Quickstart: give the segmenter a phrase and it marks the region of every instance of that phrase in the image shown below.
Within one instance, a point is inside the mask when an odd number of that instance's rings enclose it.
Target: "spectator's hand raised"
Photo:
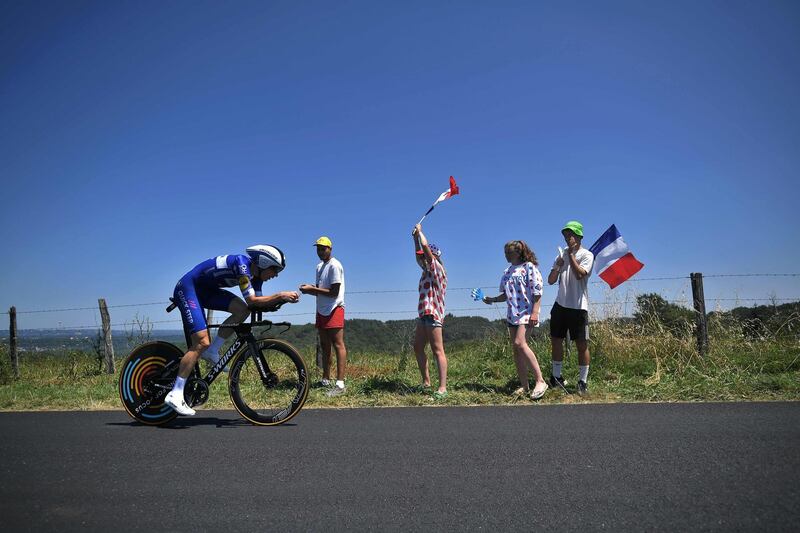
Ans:
[[[559,246],[558,249],[559,253],[554,263],[554,268],[560,269],[563,266],[564,262],[563,255],[563,251]]]

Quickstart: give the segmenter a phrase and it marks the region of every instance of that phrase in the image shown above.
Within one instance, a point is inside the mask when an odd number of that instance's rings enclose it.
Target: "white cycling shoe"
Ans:
[[[172,390],[165,396],[164,402],[175,410],[178,414],[186,416],[194,416],[197,412],[189,407],[186,403],[182,393]]]

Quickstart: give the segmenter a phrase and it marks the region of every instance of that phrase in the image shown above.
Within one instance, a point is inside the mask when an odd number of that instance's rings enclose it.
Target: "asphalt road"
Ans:
[[[122,412],[0,413],[0,531],[134,531],[161,530],[184,531],[490,530],[627,531],[797,531],[800,511],[800,403],[731,404],[535,405],[516,407],[305,410],[284,427],[252,427],[231,411],[202,411],[194,418],[180,419],[167,428],[140,426]]]

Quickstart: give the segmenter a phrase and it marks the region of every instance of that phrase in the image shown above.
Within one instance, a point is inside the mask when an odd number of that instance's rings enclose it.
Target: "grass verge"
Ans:
[[[593,326],[591,345],[590,394],[585,398],[551,389],[539,403],[721,401],[800,400],[800,343],[795,339],[774,337],[748,338],[730,328],[712,327],[711,350],[707,355],[700,357],[691,337],[662,330],[647,331],[633,325],[608,322]],[[449,394],[444,400],[434,400],[429,392],[420,390],[420,375],[414,355],[407,352],[398,354],[357,352],[349,353],[347,394],[330,399],[322,388],[311,389],[306,408],[338,407],[456,405],[506,405],[532,402],[510,396],[518,386],[510,343],[505,336],[490,334],[481,341],[446,348],[449,364]],[[117,391],[117,376],[101,373],[95,355],[78,352],[23,355],[20,359],[20,378],[13,378],[7,352],[0,349],[0,411],[121,409]],[[226,378],[212,384],[210,398],[204,409],[232,409],[226,388]],[[550,340],[540,333],[530,341],[546,378],[550,373]],[[573,390],[578,372],[574,347],[565,359],[564,374]],[[321,372],[313,364],[313,354],[304,354],[314,382],[321,378]],[[431,375],[436,386],[436,370],[431,361]]]

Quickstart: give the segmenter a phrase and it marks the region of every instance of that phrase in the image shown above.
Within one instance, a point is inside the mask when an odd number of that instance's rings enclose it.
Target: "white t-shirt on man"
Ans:
[[[341,284],[337,298],[320,295],[316,296],[316,302],[317,312],[324,316],[330,316],[336,308],[340,306],[344,307],[345,285],[343,267],[337,259],[332,257],[326,262],[320,262],[316,268],[316,286],[319,288],[329,289],[335,284]]]
[[[561,256],[564,260],[559,272],[558,291],[556,302],[561,306],[566,308],[586,310],[588,311],[589,307],[588,288],[588,281],[592,270],[594,259],[593,255],[587,248],[580,248],[575,255],[577,263],[588,273],[583,279],[578,279],[572,268],[567,251]]]

